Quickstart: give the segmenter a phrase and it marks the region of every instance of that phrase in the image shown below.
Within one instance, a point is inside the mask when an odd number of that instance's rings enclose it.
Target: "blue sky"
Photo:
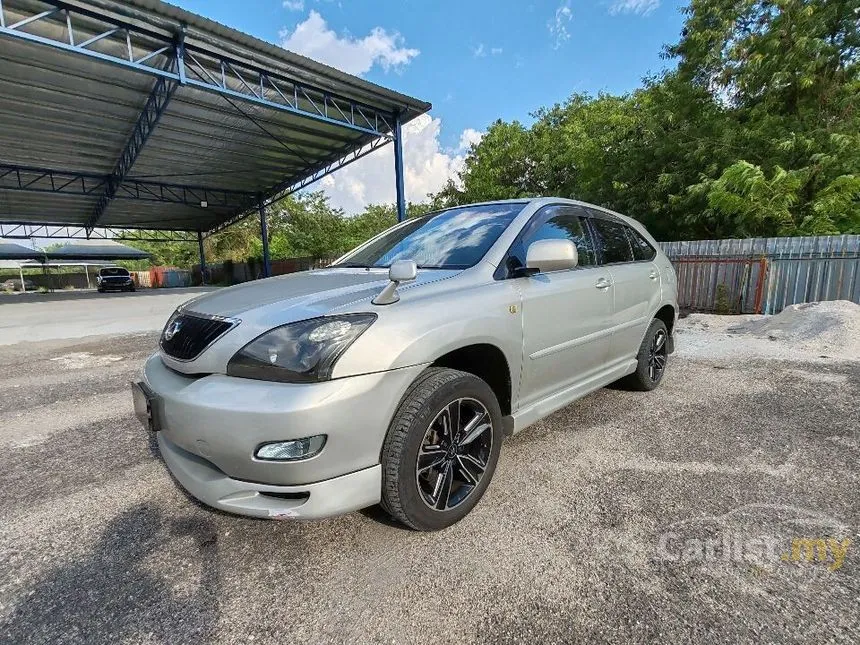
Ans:
[[[420,200],[426,193],[437,190],[460,167],[466,144],[477,139],[494,119],[530,121],[530,111],[562,101],[574,91],[622,93],[636,88],[644,75],[661,70],[668,63],[660,59],[661,45],[676,41],[682,25],[679,0],[495,0],[426,1],[272,0],[173,0],[180,6],[262,39],[282,45],[375,82],[434,103],[430,117],[414,125],[406,135],[407,193],[410,199]],[[391,201],[394,187],[388,177],[390,150],[384,150],[339,172],[322,184],[334,203],[352,212],[368,202]]]

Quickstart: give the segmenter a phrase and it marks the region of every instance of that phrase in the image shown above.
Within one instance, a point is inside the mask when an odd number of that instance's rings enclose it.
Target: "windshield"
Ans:
[[[107,268],[103,268],[99,271],[101,276],[120,276],[127,277],[129,274],[127,270],[123,268],[119,267],[111,267]]]
[[[525,206],[525,202],[480,205],[454,208],[410,220],[402,226],[392,229],[370,244],[351,253],[333,266],[372,267],[388,267],[392,262],[400,260],[413,260],[421,268],[450,269],[463,269],[471,267],[480,261],[501,234]]]

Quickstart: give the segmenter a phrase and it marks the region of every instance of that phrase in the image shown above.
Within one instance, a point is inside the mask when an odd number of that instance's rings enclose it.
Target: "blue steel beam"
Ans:
[[[395,117],[394,134],[394,153],[395,175],[396,197],[396,206],[398,222],[402,222],[406,217],[406,209],[403,160],[402,139],[402,135],[400,115],[396,113]]]
[[[139,180],[126,178],[116,189],[113,199],[153,201],[205,208],[211,206],[233,209],[246,208],[256,203],[256,193],[234,191]],[[101,195],[111,181],[111,176],[13,165],[0,163],[0,191],[7,190],[85,196]]]
[[[0,238],[19,239],[29,239],[35,237],[50,239],[86,239],[131,240],[155,242],[192,242],[197,239],[197,233],[192,231],[163,230],[127,227],[122,228],[110,227],[99,227],[95,229],[88,235],[85,227],[77,225],[59,224],[35,224],[11,221],[0,221]]]
[[[156,81],[131,135],[124,148],[108,182],[106,189],[95,206],[86,226],[87,230],[92,230],[99,222],[104,214],[110,202],[115,198],[118,189],[125,179],[164,112],[178,86],[177,82],[160,77]],[[181,41],[177,46],[178,51],[181,46]]]
[[[16,12],[28,16],[11,24],[5,17],[14,3],[0,0],[0,36],[36,43],[134,70],[198,89],[296,115],[304,118],[366,134],[392,138],[393,114],[290,78],[197,46],[185,45],[176,69],[168,69],[163,63],[174,54],[175,45],[171,38],[152,29],[67,4],[60,0],[41,0],[44,4],[54,8],[40,13],[29,4],[23,7],[15,6]],[[85,38],[75,27],[75,20],[81,17],[100,22],[104,31]],[[93,46],[102,41],[124,44],[125,56],[98,50]],[[47,29],[37,34],[40,23],[59,23],[64,29]],[[135,51],[144,51],[144,55],[136,55]],[[68,39],[59,39],[65,33]]]
[[[263,256],[263,277],[267,278],[271,276],[270,258],[269,249],[269,241],[266,208],[261,194],[258,201],[258,207],[260,220],[261,236]]]
[[[204,285],[206,284],[206,278],[207,268],[205,256],[204,243],[203,239],[202,232],[198,231],[197,236],[199,257],[201,272],[201,284]]]

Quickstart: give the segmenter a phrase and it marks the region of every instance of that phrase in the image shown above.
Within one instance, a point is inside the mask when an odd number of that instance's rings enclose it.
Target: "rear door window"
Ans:
[[[635,259],[626,231],[627,227],[620,223],[601,217],[592,217],[591,223],[595,233],[597,249],[601,256],[603,264],[613,264],[631,262]]]
[[[627,233],[633,251],[634,259],[638,261],[648,261],[653,260],[656,255],[656,251],[653,247],[644,237],[631,227],[627,227]]]

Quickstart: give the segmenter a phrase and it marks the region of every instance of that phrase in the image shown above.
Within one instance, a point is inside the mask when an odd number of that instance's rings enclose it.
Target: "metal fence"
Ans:
[[[661,243],[662,247],[675,266],[679,283],[679,306],[685,310],[724,313],[778,313],[791,304],[825,300],[849,300],[860,304],[860,235],[686,241]]]
[[[140,288],[159,288],[182,287],[191,286],[192,282],[192,276],[190,271],[173,267],[151,267],[150,269],[141,271],[132,271],[131,274],[136,286]]]
[[[236,284],[262,278],[263,272],[263,265],[261,260],[251,260],[244,262],[231,262],[207,263],[207,282],[211,284]],[[270,264],[271,275],[274,276],[326,267],[337,258],[292,257],[284,259],[272,260]],[[200,284],[200,265],[194,265],[191,270],[193,284]]]

